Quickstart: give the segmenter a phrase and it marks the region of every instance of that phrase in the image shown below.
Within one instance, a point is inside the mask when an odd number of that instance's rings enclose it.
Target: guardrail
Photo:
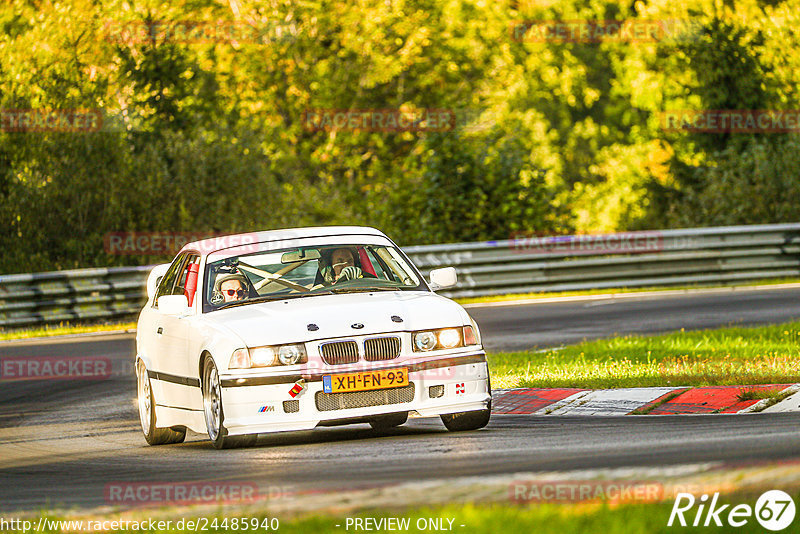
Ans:
[[[458,286],[441,294],[452,297],[486,296],[514,293],[568,291],[609,288],[689,285],[721,285],[769,278],[800,277],[800,223],[652,231],[601,235],[540,237],[521,235],[509,240],[407,247],[403,249],[427,277],[431,269],[444,266],[456,266],[459,276]],[[70,321],[134,318],[146,300],[145,282],[151,267],[107,268],[0,276],[0,327],[14,327]]]
[[[3,275],[0,279],[0,327],[13,327],[74,321],[89,322],[105,319],[117,319],[136,316],[146,300],[145,282],[152,266],[88,269],[26,274]]]
[[[470,297],[518,293],[584,290],[608,288],[666,286],[701,284],[707,285],[728,284],[751,280],[800,276],[800,223],[767,225],[702,228],[584,236],[524,237],[502,241],[409,247],[404,249],[426,277],[431,269],[443,266],[457,267],[459,282],[455,290],[441,293],[451,297]]]

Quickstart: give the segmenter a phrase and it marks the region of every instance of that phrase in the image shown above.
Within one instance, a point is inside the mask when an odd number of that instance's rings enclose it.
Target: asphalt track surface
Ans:
[[[727,326],[751,326],[780,323],[800,318],[800,288],[775,290],[723,290],[716,292],[641,298],[631,295],[620,298],[600,298],[595,300],[519,306],[470,307],[468,311],[476,319],[483,335],[485,348],[490,351],[509,351],[551,347],[622,334],[648,334],[681,330],[694,330]]]
[[[113,370],[109,380],[2,381],[0,391],[0,513],[67,507],[93,508],[106,505],[106,484],[183,482],[217,480],[256,483],[262,491],[277,487],[290,492],[357,489],[405,482],[505,474],[523,472],[637,466],[664,466],[702,462],[743,463],[800,459],[800,414],[761,414],[726,416],[607,417],[495,416],[484,430],[449,434],[437,419],[417,419],[400,428],[381,433],[362,425],[319,429],[309,432],[262,435],[256,447],[216,452],[204,436],[189,433],[185,444],[149,448],[141,435],[135,404],[135,380],[132,370],[133,336],[106,336],[86,339],[0,344],[0,358],[39,356],[99,356],[111,359]],[[481,327],[489,350],[545,347],[621,333],[644,333],[737,324],[764,324],[800,318],[800,289],[624,300],[561,303],[469,309]]]

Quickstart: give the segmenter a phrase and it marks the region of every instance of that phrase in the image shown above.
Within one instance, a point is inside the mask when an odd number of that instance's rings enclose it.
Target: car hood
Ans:
[[[469,324],[469,317],[461,306],[453,301],[430,292],[378,291],[380,292],[314,296],[239,306],[210,313],[208,319],[226,327],[241,338],[248,347],[308,341],[318,339],[373,334],[396,331],[407,331],[456,326]],[[309,330],[310,324],[316,325],[318,330]],[[392,317],[399,317],[403,322],[398,322]],[[354,329],[353,325],[364,325]]]

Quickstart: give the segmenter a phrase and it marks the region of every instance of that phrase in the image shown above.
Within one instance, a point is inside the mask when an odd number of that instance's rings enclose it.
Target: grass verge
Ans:
[[[796,393],[797,392],[790,388],[789,390],[779,391],[772,390],[763,392],[768,394],[760,398],[761,400],[766,399],[764,403],[760,403],[754,406],[754,412],[760,412],[782,401]]]
[[[518,387],[576,387],[598,389],[630,387],[744,385],[800,382],[800,321],[783,324],[749,328],[737,327],[687,332],[683,331],[657,336],[625,336],[582,343],[543,352],[492,353],[488,355],[493,387],[500,389]]]
[[[12,330],[6,330],[0,329],[0,341],[67,335],[136,329],[136,323],[132,322],[126,322],[124,323],[115,323],[103,325],[75,325],[67,324],[49,325],[42,327],[28,329]]]
[[[607,503],[548,504],[516,505],[479,505],[471,504],[414,510],[399,514],[384,513],[360,514],[355,517],[401,517],[410,519],[408,532],[430,531],[435,529],[418,528],[417,521],[444,519],[445,528],[449,519],[453,520],[452,531],[473,534],[495,534],[499,532],[535,532],[539,534],[583,534],[591,532],[601,532],[618,534],[674,532],[681,529],[680,525],[667,526],[673,501],[660,503],[611,505]],[[281,521],[281,527],[294,532],[347,532],[343,518],[314,517],[285,523]],[[738,499],[734,496],[720,496],[719,505],[730,503],[729,509],[736,504],[747,503],[752,508],[757,497],[753,496]],[[765,532],[753,516],[742,528],[735,528],[736,532]],[[688,530],[708,532],[730,532],[732,528],[724,523],[727,515],[722,514],[723,527],[708,527]],[[692,522],[697,511],[696,507],[685,517]]]
[[[595,502],[560,504],[534,502],[525,504],[464,504],[394,510],[366,510],[344,516],[322,515],[281,518],[276,524],[273,517],[258,514],[247,518],[228,517],[223,513],[204,519],[204,532],[228,532],[241,529],[241,521],[273,521],[270,531],[323,533],[374,530],[383,531],[429,532],[441,530],[474,534],[494,534],[498,532],[535,532],[539,534],[581,534],[599,532],[626,534],[673,532],[682,529],[677,520],[672,527],[667,526],[673,506],[673,499],[652,503],[623,503]],[[719,497],[717,507],[728,505],[719,516],[722,527],[713,526],[696,529],[683,527],[683,530],[709,532],[730,532],[731,528],[727,523],[727,513],[734,505],[747,504],[752,510],[758,496],[753,494],[724,494]],[[765,532],[753,515],[744,518],[747,523],[735,529],[736,533]],[[690,526],[698,510],[697,504],[683,515]],[[176,519],[171,527],[160,531],[182,533],[189,530],[175,528]],[[387,524],[379,521],[393,519],[394,528],[387,528]],[[62,532],[57,528],[48,528],[47,532]],[[357,527],[356,519],[361,519],[361,528]],[[235,518],[240,528],[232,527]],[[145,527],[138,532],[151,532]]]

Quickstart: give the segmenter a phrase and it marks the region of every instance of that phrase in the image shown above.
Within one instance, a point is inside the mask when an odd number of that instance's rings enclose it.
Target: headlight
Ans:
[[[416,351],[428,351],[433,350],[436,346],[437,342],[436,333],[429,331],[422,331],[414,334],[414,347]]]
[[[456,329],[445,329],[440,331],[438,337],[439,343],[442,347],[447,349],[454,348],[461,345],[461,333]]]
[[[293,365],[299,363],[305,363],[307,360],[307,355],[304,344],[288,344],[284,345],[255,347],[247,349],[238,349],[232,354],[228,367],[231,369],[243,369],[257,367],[266,367],[282,365]]]
[[[420,331],[412,333],[413,349],[416,352],[425,352],[435,350],[449,349],[477,344],[474,340],[475,336],[474,331],[471,336],[466,330],[472,327],[458,327],[456,328],[448,328],[429,331]]]
[[[249,350],[252,364],[255,367],[259,367],[272,366],[277,364],[277,354],[275,347],[269,346],[257,347]]]
[[[305,350],[304,345],[284,345],[280,347],[278,354],[278,359],[281,364],[286,365],[293,365],[299,362],[305,357]]]

